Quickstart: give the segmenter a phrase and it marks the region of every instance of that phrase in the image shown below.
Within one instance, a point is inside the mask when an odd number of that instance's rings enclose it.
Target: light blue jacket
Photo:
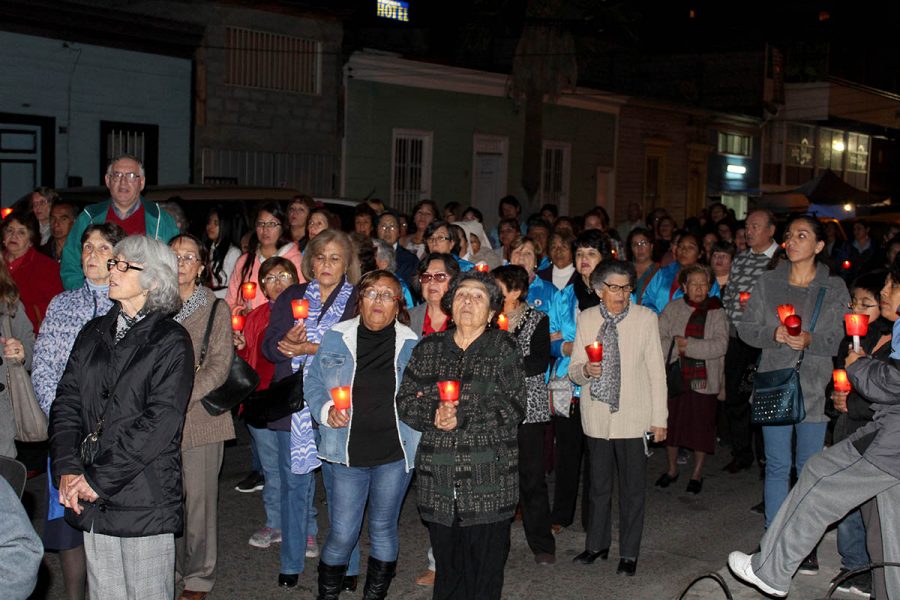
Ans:
[[[318,446],[319,459],[349,466],[349,445],[353,414],[351,396],[350,422],[348,427],[335,429],[327,426],[327,414],[333,403],[330,397],[330,390],[335,387],[348,385],[352,388],[356,370],[357,334],[360,317],[338,323],[325,333],[304,380],[304,396],[313,418],[318,422],[321,441]],[[398,322],[395,326],[396,336],[394,362],[396,373],[395,379],[394,410],[402,450],[404,454],[407,472],[414,468],[415,454],[421,434],[402,422],[397,415],[396,396],[405,370],[418,339],[412,330]]]
[[[551,283],[539,277],[535,276],[528,289],[527,302],[531,307],[550,316],[551,305],[558,291],[556,287]],[[551,323],[551,332],[555,331],[552,327],[552,320]]]

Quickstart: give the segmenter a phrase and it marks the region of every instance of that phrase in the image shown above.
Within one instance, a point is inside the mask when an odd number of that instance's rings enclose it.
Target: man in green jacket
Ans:
[[[110,193],[110,200],[86,206],[76,219],[65,244],[61,264],[61,276],[64,288],[68,290],[78,288],[83,285],[84,280],[81,263],[81,238],[88,225],[114,222],[123,227],[128,235],[147,235],[166,243],[179,232],[174,219],[156,203],[146,201],[140,196],[145,184],[145,172],[142,164],[135,156],[121,155],[110,161],[105,177],[105,183]]]

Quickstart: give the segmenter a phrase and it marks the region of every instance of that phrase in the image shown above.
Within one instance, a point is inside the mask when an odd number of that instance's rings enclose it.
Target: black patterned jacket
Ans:
[[[423,520],[450,526],[455,522],[461,527],[496,522],[513,517],[518,498],[518,467],[517,428],[525,416],[525,378],[522,359],[515,339],[507,332],[489,328],[464,351],[455,344],[452,331],[432,334],[422,339],[415,348],[403,377],[397,400],[400,419],[423,433],[415,459],[419,511]],[[437,381],[460,380],[461,386],[456,429],[449,432],[438,430],[433,424],[439,400]]]

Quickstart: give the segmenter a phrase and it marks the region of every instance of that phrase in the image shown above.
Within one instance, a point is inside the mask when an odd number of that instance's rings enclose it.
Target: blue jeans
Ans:
[[[262,494],[266,516],[266,527],[281,530],[281,476],[279,466],[279,454],[277,432],[264,428],[257,428],[247,425],[256,450],[255,454],[258,458],[261,470],[265,477],[265,483]]]
[[[313,471],[310,478],[309,487],[307,521],[307,536],[317,537],[318,529],[317,521],[318,511],[315,502],[316,486],[315,471]]]
[[[307,535],[310,482],[314,477],[313,473],[299,475],[291,472],[291,450],[290,431],[277,431],[278,447],[278,462],[281,475],[281,521],[282,541],[280,551],[280,572],[284,574],[298,574],[303,572],[304,566]]]
[[[329,520],[332,530],[334,526],[332,512],[334,505],[334,494],[333,490],[334,480],[334,464],[323,461],[321,467],[323,479],[323,484],[326,492],[327,508]],[[348,564],[346,575],[351,576],[359,575],[360,565],[360,554],[358,536],[349,558],[349,562],[333,563],[329,563],[326,559],[324,563],[333,565],[342,564]]]
[[[827,422],[819,423],[802,423],[794,425],[762,427],[765,445],[766,465],[766,474],[764,488],[765,510],[765,524],[768,528],[789,493],[791,465],[795,466],[798,478],[806,462],[810,457],[823,449]],[[792,451],[792,434],[796,430],[796,457]]]
[[[851,570],[861,568],[869,564],[869,556],[866,543],[866,533],[860,510],[855,508],[841,520],[837,528],[837,546],[841,559],[842,567]]]
[[[406,471],[404,459],[373,467],[348,467],[338,464],[331,464],[332,489],[328,501],[331,525],[322,553],[322,561],[330,565],[346,564],[358,543],[363,517],[368,499],[369,513],[368,520],[369,526],[370,556],[384,562],[396,561],[399,550],[398,519],[412,473]]]

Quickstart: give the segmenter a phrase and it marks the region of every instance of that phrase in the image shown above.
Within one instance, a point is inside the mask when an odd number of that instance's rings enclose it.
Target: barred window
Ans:
[[[413,205],[424,198],[428,198],[431,194],[432,132],[395,129],[393,133],[392,178],[391,193],[392,205],[399,210],[406,212],[410,212]]]
[[[231,85],[308,94],[320,94],[321,44],[314,40],[245,29],[228,27],[226,31],[226,83]]]
[[[571,145],[567,143],[544,141],[543,148],[541,179],[541,201],[545,203],[553,203],[559,206],[568,202]]]

